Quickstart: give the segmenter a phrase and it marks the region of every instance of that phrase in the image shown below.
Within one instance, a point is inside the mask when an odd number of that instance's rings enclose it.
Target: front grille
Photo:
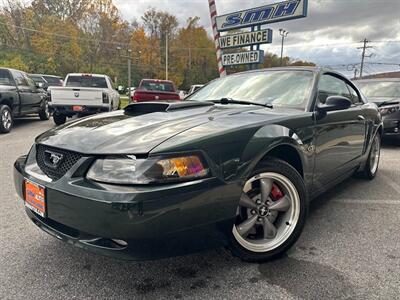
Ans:
[[[38,144],[36,150],[36,157],[37,163],[41,170],[49,177],[54,180],[58,180],[68,172],[83,155],[79,153],[75,152],[51,147]],[[62,159],[56,168],[52,168],[46,164],[45,159],[46,159],[45,152],[50,151],[63,155]]]

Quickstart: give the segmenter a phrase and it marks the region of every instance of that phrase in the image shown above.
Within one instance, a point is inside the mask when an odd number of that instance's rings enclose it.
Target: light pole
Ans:
[[[283,66],[283,52],[284,40],[287,36],[289,33],[289,32],[283,29],[279,29],[279,34],[280,34],[282,38],[281,45],[281,50],[280,65]]]
[[[132,51],[133,50],[129,49],[126,51],[128,52],[127,59],[128,77],[128,94],[129,100],[127,101],[131,102],[132,98],[131,100],[131,55]],[[122,48],[118,46],[116,49],[119,51],[123,49]]]

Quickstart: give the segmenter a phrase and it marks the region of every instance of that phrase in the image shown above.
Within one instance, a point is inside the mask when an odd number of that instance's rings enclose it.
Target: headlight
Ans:
[[[392,105],[388,106],[380,107],[379,110],[382,116],[383,115],[387,115],[395,112],[400,111],[400,105]]]
[[[107,157],[103,159],[97,159],[89,170],[86,176],[88,179],[100,182],[118,184],[139,184],[158,183],[188,180],[206,177],[210,172],[204,161],[199,155],[192,155],[172,157],[153,157],[146,159],[137,159],[134,155],[129,155],[124,157]]]

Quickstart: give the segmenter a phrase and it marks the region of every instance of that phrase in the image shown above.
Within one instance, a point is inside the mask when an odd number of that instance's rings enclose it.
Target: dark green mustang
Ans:
[[[176,102],[152,102],[131,104],[123,110],[79,119],[48,131],[39,136],[27,156],[20,157],[15,164],[14,181],[17,192],[24,201],[27,216],[41,229],[61,240],[98,253],[125,259],[146,259],[177,255],[218,245],[228,246],[234,254],[247,261],[265,261],[279,256],[291,247],[299,237],[305,223],[309,201],[342,180],[356,173],[373,180],[378,170],[382,129],[382,121],[375,104],[367,102],[354,84],[337,72],[316,68],[278,68],[240,73],[213,81],[184,100]]]

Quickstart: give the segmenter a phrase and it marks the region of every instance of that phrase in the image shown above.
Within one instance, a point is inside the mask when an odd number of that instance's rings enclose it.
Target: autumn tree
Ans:
[[[56,16],[62,21],[70,19],[77,24],[83,17],[85,13],[88,9],[90,5],[91,1],[89,0],[33,0],[31,5],[36,14],[40,19],[50,15]]]
[[[0,8],[0,66],[12,67],[34,73],[49,73],[63,76],[70,72],[83,72],[104,73],[118,80],[119,84],[127,85],[127,60],[130,56],[132,64],[132,85],[137,85],[142,78],[165,78],[166,52],[166,43],[168,39],[168,63],[169,77],[179,88],[188,89],[192,84],[205,83],[218,76],[217,65],[215,54],[214,41],[205,28],[201,26],[199,17],[190,17],[181,28],[175,15],[152,8],[148,9],[140,19],[129,22],[122,19],[120,12],[111,0],[32,0],[31,2],[23,0],[3,0],[3,4]],[[280,59],[277,55],[266,52],[263,67],[280,66]],[[313,63],[284,57],[283,65],[311,65]],[[228,73],[245,70],[247,66],[228,67]]]

